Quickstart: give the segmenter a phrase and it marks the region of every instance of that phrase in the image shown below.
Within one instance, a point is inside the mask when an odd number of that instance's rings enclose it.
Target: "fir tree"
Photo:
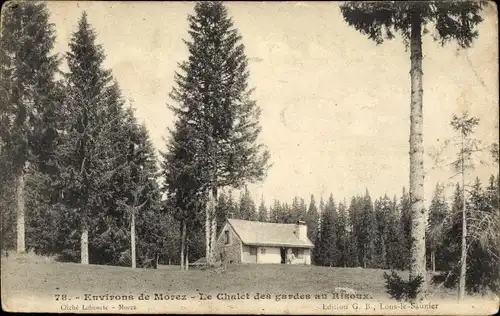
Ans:
[[[432,200],[430,205],[429,212],[428,239],[427,237],[428,248],[428,252],[430,255],[430,262],[432,271],[436,272],[436,261],[439,269],[442,269],[443,265],[438,263],[442,261],[440,260],[439,255],[441,251],[443,238],[442,235],[446,217],[449,216],[449,209],[444,194],[444,186],[437,182]],[[436,254],[438,254],[438,258],[436,258]]]
[[[44,2],[18,1],[6,4],[3,8],[0,53],[0,112],[4,114],[0,119],[0,151],[7,162],[2,163],[0,173],[4,174],[2,181],[16,189],[17,251],[21,253],[25,252],[25,174],[31,171],[48,173],[53,172],[54,164],[53,154],[56,142],[60,111],[61,99],[55,76],[59,65],[59,57],[51,54],[55,41],[55,26],[49,22],[49,12]],[[50,187],[50,181],[45,181],[46,187]]]
[[[200,173],[201,168],[198,161],[195,157],[196,149],[198,145],[193,139],[193,130],[182,118],[176,122],[167,143],[167,151],[160,154],[163,156],[162,167],[162,172],[165,178],[165,186],[163,190],[166,194],[167,198],[166,209],[172,214],[173,218],[180,222],[179,228],[180,252],[180,257],[181,269],[184,268],[186,249],[186,240],[187,236],[186,231],[189,227],[191,223],[195,223],[202,219],[202,210],[206,207],[207,199],[203,186],[202,177]]]
[[[318,211],[315,200],[314,195],[311,195],[311,198],[308,210],[306,216],[306,224],[308,228],[308,237],[311,241],[314,244],[318,229],[319,220],[319,216]]]
[[[377,237],[376,226],[376,220],[372,200],[367,189],[364,198],[363,196],[362,209],[362,221],[363,225],[362,234],[362,241],[361,243],[363,251],[363,263],[365,267],[375,267],[377,259],[375,246],[379,241]]]
[[[386,194],[385,196],[375,201],[374,205],[374,209],[376,221],[377,237],[377,242],[375,246],[377,254],[376,253],[375,267],[386,269],[387,268],[388,256],[388,246],[390,238],[390,230],[389,225],[391,221],[391,214],[392,202]]]
[[[64,185],[63,201],[70,209],[75,225],[79,226],[80,240],[81,263],[89,264],[89,228],[95,226],[97,221],[103,218],[103,200],[107,185],[116,170],[112,164],[114,154],[112,150],[114,140],[108,136],[116,120],[109,121],[110,99],[108,95],[112,80],[111,72],[103,68],[105,56],[102,46],[96,44],[96,35],[87,20],[87,14],[84,12],[78,23],[78,30],[72,34],[69,45],[70,49],[67,55],[69,71],[66,77],[67,87],[66,103],[70,114],[67,130],[63,137],[64,145],[59,152],[60,165],[65,169],[61,171],[61,178]]]
[[[189,60],[180,64],[180,70],[175,76],[175,85],[170,96],[177,104],[171,108],[183,124],[188,124],[192,129],[192,141],[198,142],[194,149],[200,168],[199,180],[203,185],[203,189],[208,195],[210,203],[207,208],[205,224],[206,228],[206,254],[208,262],[212,262],[214,258],[213,246],[215,242],[215,208],[219,188],[226,186],[240,188],[248,181],[260,180],[264,178],[269,154],[256,141],[260,131],[258,123],[260,112],[255,102],[251,98],[251,91],[248,87],[247,81],[249,74],[247,68],[248,62],[240,36],[235,28],[227,10],[221,2],[200,2],[195,5],[194,14],[188,16],[190,40],[185,42],[190,54]]]
[[[241,216],[240,219],[249,220],[253,221],[257,219],[256,207],[254,202],[247,187],[245,187],[245,189],[243,193],[240,198],[239,209],[239,215]]]
[[[399,211],[396,196],[394,196],[390,208],[388,216],[388,221],[387,225],[389,233],[388,232],[387,249],[387,264],[388,268],[393,269],[404,269],[404,266],[405,258],[401,256],[408,253],[403,249],[407,249],[406,244],[404,237],[405,232],[402,229]]]
[[[269,221],[274,223],[278,223],[280,222],[281,206],[281,202],[280,204],[279,200],[275,199],[273,202],[273,204],[270,209]]]
[[[233,214],[230,214],[230,210],[228,208],[228,197],[227,197],[225,192],[221,192],[219,196],[219,197],[216,209],[217,227],[217,232],[219,232],[223,227],[226,221],[229,217],[227,217]]]
[[[267,222],[268,220],[268,214],[267,209],[264,203],[264,199],[262,195],[261,200],[261,202],[258,209],[258,215],[257,220],[261,222]]]
[[[292,215],[292,208],[285,202],[286,203],[282,203],[280,208],[279,209],[278,219],[278,223],[287,224],[289,224],[294,223]]]
[[[479,14],[485,3],[484,1],[466,1],[450,2],[446,1],[404,2],[383,1],[366,3],[354,1],[345,3],[341,7],[342,14],[347,23],[379,44],[394,38],[396,33],[400,33],[405,43],[410,49],[410,71],[411,83],[410,118],[410,148],[409,152],[410,168],[410,194],[412,221],[412,236],[410,270],[410,279],[423,278],[422,289],[418,294],[419,299],[425,297],[426,293],[425,235],[427,215],[424,206],[424,162],[423,125],[423,103],[422,38],[431,26],[436,30],[434,39],[443,45],[452,40],[456,40],[459,46],[463,48],[469,48],[478,35],[476,28],[483,20]]]
[[[331,194],[321,215],[321,221],[322,225],[316,240],[314,251],[315,251],[315,263],[319,265],[328,266],[337,266],[339,259],[339,252],[337,248],[337,235],[336,228],[337,216],[338,216],[335,203],[332,195]]]
[[[337,265],[343,267],[347,267],[349,263],[349,255],[350,251],[349,241],[349,237],[347,208],[345,203],[340,202],[338,208],[338,214],[335,226],[335,230],[337,235],[336,237],[337,241],[337,247],[339,255],[337,262]]]

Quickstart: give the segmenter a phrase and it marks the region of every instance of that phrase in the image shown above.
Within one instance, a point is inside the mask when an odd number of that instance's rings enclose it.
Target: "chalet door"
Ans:
[[[254,247],[250,246],[249,248],[250,258],[252,259],[250,259],[252,263],[257,263],[257,249],[258,251],[257,247]]]
[[[280,250],[281,258],[281,262],[282,264],[286,264],[286,248],[282,247]]]

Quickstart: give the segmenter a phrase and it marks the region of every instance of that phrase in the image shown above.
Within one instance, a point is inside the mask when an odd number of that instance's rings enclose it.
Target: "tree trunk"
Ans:
[[[217,189],[218,188],[214,187],[209,189],[208,206],[207,204],[206,221],[205,223],[206,227],[206,241],[207,245],[206,252],[206,261],[208,266],[214,264],[214,250],[216,235],[216,211],[215,213],[216,207]]]
[[[84,225],[82,225],[81,240],[81,264],[89,264],[88,242],[88,228]]]
[[[22,170],[18,180],[17,193],[16,191],[17,199],[17,253],[25,253],[26,249],[25,248],[25,185],[24,172]]]
[[[423,77],[422,64],[421,16],[419,12],[413,12],[411,18],[411,39],[410,37],[411,65],[410,73],[411,81],[411,92],[410,135],[409,139],[410,145],[410,174],[409,178],[410,182],[409,189],[412,219],[411,224],[411,240],[410,280],[421,276],[423,281],[417,299],[423,299],[426,295],[426,284],[425,243],[426,213],[424,205],[424,174],[423,155],[424,151],[423,144],[423,98],[422,77]]]
[[[136,268],[136,246],[135,227],[135,208],[132,208],[131,211],[131,254],[132,268]]]
[[[186,241],[185,257],[185,270],[187,271],[189,267],[189,261],[188,256],[189,258],[188,253],[189,247],[187,242]]]
[[[210,189],[208,200],[208,204],[206,208],[205,220],[206,246],[206,252],[205,259],[206,265],[209,265],[210,255],[211,251],[210,242],[211,237],[210,230],[211,225],[210,218],[210,214],[212,199],[212,193]]]
[[[461,162],[462,184],[462,228],[461,249],[460,272],[459,280],[459,284],[458,301],[462,301],[465,295],[466,276],[467,262],[467,249],[466,238],[467,234],[466,215],[465,185],[465,179],[464,152],[464,141],[463,134],[462,132],[461,145]]]
[[[211,224],[211,254],[210,252],[211,258],[211,262],[215,264],[215,247],[216,243],[217,227],[217,222],[216,209],[218,198],[218,191],[216,186],[215,188],[214,186],[212,195],[213,199],[212,211]]]
[[[180,233],[181,237],[180,244],[180,269],[183,270],[184,270],[184,266],[185,242],[186,228],[186,224],[185,220],[182,220],[181,222],[180,229]]]
[[[437,251],[433,250],[432,250],[431,254],[431,258],[432,270],[434,274],[436,270],[435,265],[436,267],[435,262],[435,252]]]

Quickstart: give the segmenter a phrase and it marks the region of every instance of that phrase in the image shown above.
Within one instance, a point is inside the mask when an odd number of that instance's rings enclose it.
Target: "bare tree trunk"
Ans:
[[[461,255],[461,263],[460,270],[459,285],[458,300],[462,301],[465,295],[466,276],[467,262],[467,249],[466,238],[467,234],[466,211],[465,188],[465,179],[464,152],[464,137],[462,132],[461,134],[461,162],[462,184],[462,222]]]
[[[131,209],[131,254],[132,268],[136,268],[136,246],[135,227],[135,209],[133,206]]]
[[[86,225],[82,225],[81,240],[81,264],[89,264],[88,241],[88,227],[87,229]]]
[[[206,265],[209,265],[210,255],[211,251],[210,242],[211,238],[210,229],[211,228],[210,215],[212,199],[212,194],[210,189],[208,200],[208,204],[206,208],[205,220],[206,246],[206,254],[205,258],[206,262]]]
[[[188,254],[189,246],[187,242],[186,241],[185,257],[185,270],[187,271],[189,267],[189,261],[188,256],[189,258]]]
[[[423,299],[426,295],[427,285],[426,287],[425,241],[426,219],[426,213],[424,205],[424,173],[423,156],[424,152],[423,141],[423,98],[422,77],[423,77],[422,64],[421,16],[419,12],[413,12],[411,18],[411,39],[410,37],[411,65],[410,73],[411,81],[411,92],[410,135],[409,139],[410,145],[410,150],[409,154],[410,160],[410,181],[409,190],[411,206],[411,233],[412,241],[411,243],[410,280],[421,276],[423,281],[417,299]]]
[[[215,188],[214,186],[212,195],[213,199],[211,222],[211,254],[210,252],[211,258],[211,262],[215,264],[215,248],[216,242],[217,226],[217,222],[216,209],[218,198],[218,191],[216,186]]]
[[[208,266],[214,264],[214,252],[216,229],[216,218],[215,211],[216,205],[217,187],[209,189],[209,193],[205,226],[206,224],[206,241],[207,245],[206,254],[206,260]]]
[[[431,258],[432,270],[434,274],[436,270],[435,265],[435,250],[432,250],[431,254]]]
[[[184,270],[184,266],[185,244],[186,227],[186,223],[185,220],[182,220],[180,230],[181,228],[181,235],[180,256],[180,266],[181,270]]]
[[[25,248],[25,187],[24,170],[22,170],[18,180],[17,193],[16,191],[17,198],[16,196],[17,202],[17,253],[25,253],[26,249]]]

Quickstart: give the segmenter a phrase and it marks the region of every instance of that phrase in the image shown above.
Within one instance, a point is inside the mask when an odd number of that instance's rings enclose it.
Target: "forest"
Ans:
[[[191,57],[179,65],[168,103],[177,119],[166,140],[166,150],[158,154],[151,141],[147,127],[136,119],[134,107],[141,106],[126,99],[111,69],[104,68],[105,48],[97,43],[98,34],[93,28],[85,11],[81,16],[63,57],[53,53],[57,27],[50,22],[49,10],[44,2],[11,2],[3,9],[0,54],[1,89],[0,96],[0,194],[2,255],[7,250],[28,251],[57,257],[58,261],[151,268],[159,264],[183,265],[211,255],[217,233],[228,218],[284,223],[307,222],[309,239],[314,243],[312,264],[324,266],[407,270],[411,268],[412,238],[412,206],[409,190],[402,185],[399,196],[371,196],[369,191],[361,186],[359,195],[346,198],[331,194],[322,198],[306,192],[290,201],[274,200],[267,206],[264,198],[255,202],[246,184],[265,180],[267,169],[272,168],[270,152],[258,139],[261,128],[259,124],[260,109],[252,98],[248,82],[248,62],[240,36],[223,4],[219,2],[196,3],[193,14],[188,17],[190,38],[185,41]],[[485,183],[473,174],[474,152],[488,152],[494,167],[498,172],[498,144],[478,146],[474,138],[474,127],[481,123],[465,114],[444,120],[463,142],[451,166],[465,179],[436,183],[433,196],[425,213],[425,242],[426,268],[447,286],[454,287],[458,284],[463,253],[463,223],[467,220],[467,291],[500,290],[499,190],[500,176],[495,171]],[[453,196],[446,196],[445,189],[453,186]]]

